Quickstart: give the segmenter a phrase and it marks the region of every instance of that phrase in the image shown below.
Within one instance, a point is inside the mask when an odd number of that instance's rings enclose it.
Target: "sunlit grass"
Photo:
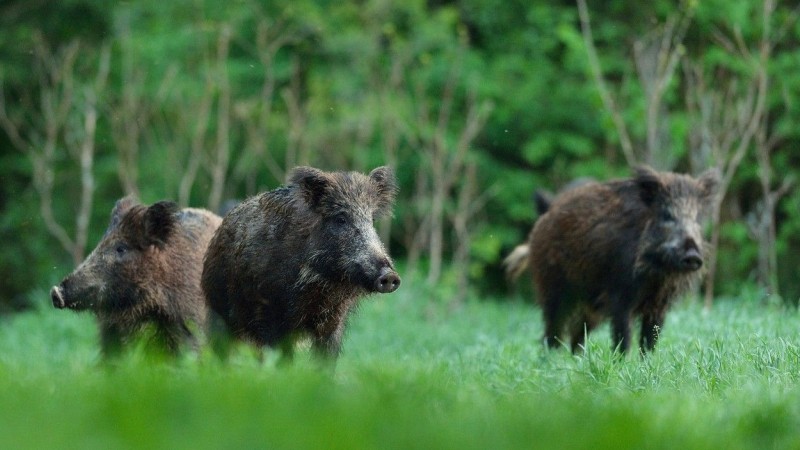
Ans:
[[[268,352],[263,363],[250,351],[242,349],[225,365],[208,353],[171,362],[155,360],[138,347],[111,366],[100,362],[93,317],[45,308],[0,321],[0,431],[4,448],[513,448],[787,448],[800,441],[800,341],[797,312],[744,299],[721,302],[708,314],[696,305],[680,304],[669,316],[656,352],[643,358],[634,352],[622,358],[613,354],[607,325],[592,334],[582,355],[572,356],[565,348],[549,352],[540,345],[541,321],[537,308],[523,302],[471,301],[455,308],[434,291],[414,290],[409,282],[395,294],[367,299],[351,319],[342,355],[333,371],[301,353],[293,367],[275,367],[275,355]]]

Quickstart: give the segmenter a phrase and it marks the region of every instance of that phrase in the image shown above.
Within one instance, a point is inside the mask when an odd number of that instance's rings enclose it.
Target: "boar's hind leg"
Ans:
[[[542,306],[545,325],[545,331],[543,340],[545,345],[549,348],[556,348],[561,345],[561,338],[564,330],[566,319],[569,313],[564,297],[557,293],[549,293],[545,295],[544,301]]]

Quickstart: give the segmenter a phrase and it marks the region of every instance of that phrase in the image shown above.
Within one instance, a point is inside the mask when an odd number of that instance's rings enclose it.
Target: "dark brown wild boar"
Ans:
[[[103,354],[107,357],[116,353],[148,323],[154,326],[155,336],[166,351],[176,353],[184,344],[196,348],[198,343],[197,332],[206,328],[207,310],[200,285],[203,257],[209,242],[221,219],[209,211],[191,208],[179,209],[175,203],[163,201],[148,207],[136,203],[130,196],[118,201],[113,209],[109,226],[101,241],[89,256],[68,276],[58,285],[50,289],[54,307],[93,311],[98,319]]]
[[[388,293],[397,290],[400,279],[373,226],[374,218],[390,213],[397,190],[393,172],[387,167],[376,168],[367,176],[354,172],[325,172],[309,167],[298,167],[291,173],[288,185],[247,199],[228,213],[209,246],[204,265],[202,286],[211,310],[223,319],[228,331],[238,338],[260,346],[280,347],[290,359],[294,337],[302,334],[311,335],[313,348],[321,355],[335,357],[339,354],[346,318],[360,297],[369,293]]]
[[[701,275],[704,255],[700,220],[704,211],[714,198],[719,177],[717,171],[708,171],[698,178],[641,167],[632,179],[587,184],[567,191],[555,198],[547,211],[535,224],[529,238],[527,259],[514,254],[508,271],[519,273],[526,264],[530,267],[545,323],[545,343],[551,347],[557,346],[564,333],[568,333],[573,352],[581,348],[586,334],[610,316],[613,342],[621,352],[627,351],[631,344],[630,321],[635,317],[641,318],[640,348],[645,352],[654,348],[672,299],[689,289]]]

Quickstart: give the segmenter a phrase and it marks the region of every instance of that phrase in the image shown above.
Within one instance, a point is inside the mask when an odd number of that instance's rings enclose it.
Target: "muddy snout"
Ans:
[[[383,267],[381,270],[379,275],[375,281],[374,290],[380,293],[390,293],[395,291],[399,287],[401,280],[398,274],[394,270],[389,267]]]
[[[62,309],[66,307],[66,302],[65,304],[63,289],[58,285],[51,287],[50,294],[51,298],[54,308]]]

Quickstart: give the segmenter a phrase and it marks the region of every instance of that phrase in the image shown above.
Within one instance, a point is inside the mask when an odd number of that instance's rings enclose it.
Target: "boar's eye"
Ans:
[[[115,248],[115,252],[118,257],[122,257],[123,256],[129,251],[129,247],[125,244],[123,243],[119,243]]]
[[[347,224],[348,222],[347,216],[344,214],[337,214],[334,218],[334,223],[338,226],[343,226]]]
[[[662,210],[659,217],[660,221],[665,222],[672,223],[670,222],[675,222],[675,217],[667,210]]]

